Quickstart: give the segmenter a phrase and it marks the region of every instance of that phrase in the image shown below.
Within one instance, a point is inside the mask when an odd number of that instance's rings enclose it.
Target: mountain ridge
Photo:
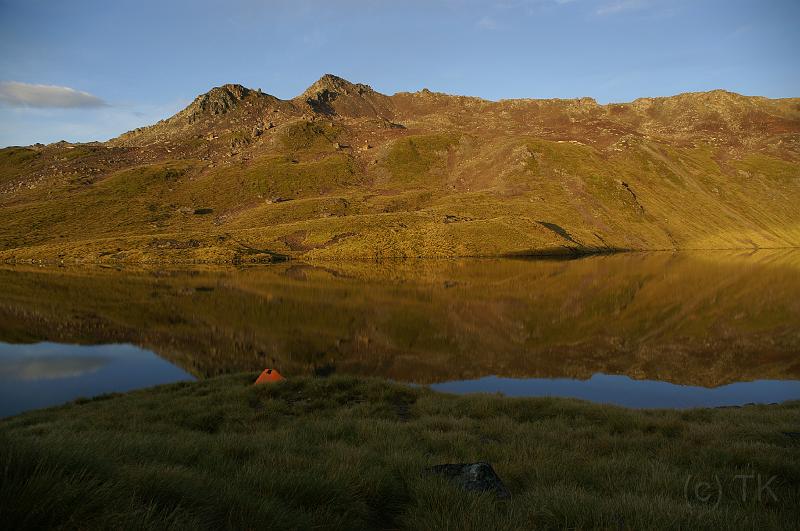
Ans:
[[[591,97],[563,98],[508,98],[493,100],[472,96],[455,95],[423,89],[415,92],[397,92],[391,95],[383,94],[362,83],[354,83],[333,74],[325,74],[298,95],[288,99],[282,99],[257,89],[251,89],[239,84],[230,83],[215,87],[197,96],[191,104],[174,115],[157,123],[167,122],[179,117],[188,115],[190,120],[208,103],[212,110],[211,114],[222,114],[251,94],[264,98],[268,105],[278,106],[282,104],[282,109],[287,110],[289,105],[294,105],[294,113],[315,112],[328,116],[337,114],[346,118],[364,117],[364,113],[337,112],[327,106],[338,98],[381,98],[384,102],[395,99],[436,99],[471,103],[490,107],[515,107],[526,104],[537,105],[564,105],[571,109],[582,108],[612,111],[622,106],[645,112],[654,106],[694,100],[719,107],[723,102],[743,104],[750,102],[786,102],[795,105],[794,119],[800,121],[800,98],[787,98],[773,99],[760,96],[748,96],[721,89],[679,93],[671,96],[641,97],[629,102],[612,102],[601,104]],[[384,108],[385,116],[375,112],[375,117],[391,119],[398,110],[394,108],[388,110]],[[111,143],[136,131],[145,130],[152,126],[146,126],[111,139]],[[214,112],[214,109],[225,109],[221,112]]]
[[[795,205],[800,196],[800,98],[773,100],[719,90],[601,105],[591,98],[490,100],[423,91],[385,94],[327,73],[296,97],[286,100],[235,83],[214,87],[169,118],[102,143],[57,144],[0,150],[0,210],[7,220],[0,229],[0,259],[8,261],[267,261],[282,257],[341,259],[423,256],[488,256],[664,249],[800,247],[800,215]]]

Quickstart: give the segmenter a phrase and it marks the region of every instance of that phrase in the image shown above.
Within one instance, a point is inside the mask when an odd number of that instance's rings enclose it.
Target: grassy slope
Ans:
[[[674,528],[711,529],[729,528],[796,529],[800,524],[800,446],[781,432],[799,431],[800,403],[715,410],[635,411],[562,399],[507,399],[489,396],[454,397],[377,381],[347,378],[295,379],[271,386],[251,387],[255,374],[246,374],[109,396],[26,414],[0,422],[0,518],[9,527],[122,528],[309,528],[528,529],[533,527]],[[462,492],[441,480],[421,475],[424,466],[448,462],[472,462],[480,460],[491,462],[514,496],[509,503]],[[759,501],[753,479],[742,501],[741,474],[777,477],[769,484],[776,498],[765,493]],[[690,494],[700,480],[715,484],[717,477],[722,490],[705,503]],[[690,501],[685,496],[688,477]]]
[[[516,131],[508,120],[480,110],[466,114],[462,125],[450,115],[412,116],[409,129],[383,129],[369,121],[347,119],[308,121],[296,117],[255,137],[239,123],[251,115],[230,113],[231,128],[207,142],[196,135],[142,148],[105,145],[0,150],[0,259],[74,261],[214,261],[269,260],[277,254],[322,259],[433,256],[488,256],[625,249],[790,247],[800,245],[800,216],[795,205],[800,194],[800,172],[790,122],[788,132],[744,129],[721,144],[711,136],[609,134],[602,121],[556,113],[542,122],[553,130],[537,129],[536,121],[550,110],[525,115],[531,126]]]
[[[177,177],[172,166],[161,164],[120,172],[86,188],[55,193],[59,198],[8,205],[1,235],[5,248],[18,248],[1,256],[23,258],[44,254],[50,258],[99,259],[120,248],[128,252],[114,258],[133,260],[160,259],[152,244],[160,236],[184,241],[201,240],[204,252],[180,253],[185,260],[215,260],[220,241],[209,242],[208,234],[234,235],[249,245],[291,255],[297,252],[281,240],[289,234],[305,232],[305,257],[450,256],[517,254],[567,247],[667,248],[678,247],[720,248],[787,245],[798,240],[792,212],[766,198],[763,191],[719,176],[730,196],[719,200],[696,183],[678,184],[628,160],[610,161],[601,158],[589,148],[538,141],[542,162],[506,177],[493,188],[455,193],[425,180],[436,168],[428,165],[431,156],[391,150],[386,160],[389,174],[388,188],[370,196],[360,191],[370,179],[344,154],[331,154],[319,159],[294,163],[280,154],[260,158],[241,165],[190,174],[182,167]],[[540,221],[566,228],[572,239],[566,239],[541,227]],[[211,217],[192,214],[197,208],[212,208]],[[710,207],[713,214],[697,218],[697,209]],[[221,244],[223,254],[236,254],[229,244]],[[783,187],[796,196],[796,185],[790,181]],[[636,200],[621,183],[638,191]],[[758,162],[771,169],[776,160]],[[19,247],[46,246],[29,252]],[[92,241],[102,238],[117,238],[107,243]],[[276,204],[275,198],[296,200]],[[402,157],[416,157],[413,164]],[[444,222],[452,215],[456,222]]]

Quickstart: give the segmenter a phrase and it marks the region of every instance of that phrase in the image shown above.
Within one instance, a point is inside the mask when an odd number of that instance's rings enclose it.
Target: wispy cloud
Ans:
[[[578,0],[494,0],[493,5],[498,8],[510,8],[527,7],[552,4],[562,5],[572,3]]]
[[[136,128],[153,124],[174,114],[192,102],[191,98],[186,99],[180,98],[157,104],[119,101],[111,105],[94,108],[52,108],[16,107],[0,104],[0,148],[11,145],[26,145],[39,142],[48,143],[63,140],[74,142],[84,142],[109,139]]]
[[[615,0],[614,2],[608,3],[601,6],[596,9],[595,13],[600,16],[609,15],[627,11],[637,10],[647,6],[648,2],[645,0]]]
[[[491,30],[497,29],[498,25],[496,21],[492,18],[484,16],[484,17],[477,21],[477,25],[480,29]]]
[[[40,357],[5,360],[0,364],[0,380],[15,380],[28,381],[72,378],[98,371],[110,362],[110,358],[98,356],[76,356],[72,357],[52,356],[38,356]]]
[[[31,84],[13,81],[2,81],[0,85],[0,103],[13,107],[48,108],[93,108],[109,106],[100,98],[91,94],[68,87],[51,85]]]

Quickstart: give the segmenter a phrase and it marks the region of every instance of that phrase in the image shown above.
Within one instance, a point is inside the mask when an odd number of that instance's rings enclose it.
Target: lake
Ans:
[[[518,396],[564,396],[634,407],[730,406],[800,399],[800,253],[792,251],[743,252],[629,253],[566,260],[480,259],[367,262],[293,262],[253,267],[140,268],[3,266],[0,271],[0,417],[83,397],[169,382],[274,367],[286,376],[348,374],[381,377],[456,393],[487,392]]]

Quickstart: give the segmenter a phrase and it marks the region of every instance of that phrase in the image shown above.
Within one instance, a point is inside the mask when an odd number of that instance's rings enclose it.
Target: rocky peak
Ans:
[[[225,114],[235,107],[253,91],[239,84],[226,84],[219,87],[215,87],[206,93],[200,95],[189,105],[185,111],[191,124],[199,115],[204,114],[216,115]]]
[[[733,106],[746,104],[759,98],[743,96],[737,93],[719,89],[703,92],[690,92],[678,94],[673,96],[636,98],[630,105],[637,107],[645,108],[657,104],[670,104],[679,105],[683,107],[702,105],[722,105]]]
[[[230,130],[232,126],[250,128],[254,131],[274,123],[277,113],[293,114],[295,109],[291,102],[285,102],[258,89],[250,89],[238,84],[224,84],[199,95],[186,107],[173,116],[148,127],[140,128],[127,132],[112,141],[119,145],[148,145],[165,141],[167,138],[171,140],[212,136],[224,130]]]
[[[375,91],[370,86],[363,84],[355,84],[332,74],[325,74],[294,100],[311,108],[312,112],[329,115],[340,114],[353,117],[358,116],[373,116],[385,114],[387,97]]]
[[[322,94],[327,93],[334,94],[338,96],[359,96],[374,93],[373,89],[369,86],[364,84],[354,84],[340,77],[330,74],[325,74],[308,88],[300,97],[304,99],[312,99]]]

